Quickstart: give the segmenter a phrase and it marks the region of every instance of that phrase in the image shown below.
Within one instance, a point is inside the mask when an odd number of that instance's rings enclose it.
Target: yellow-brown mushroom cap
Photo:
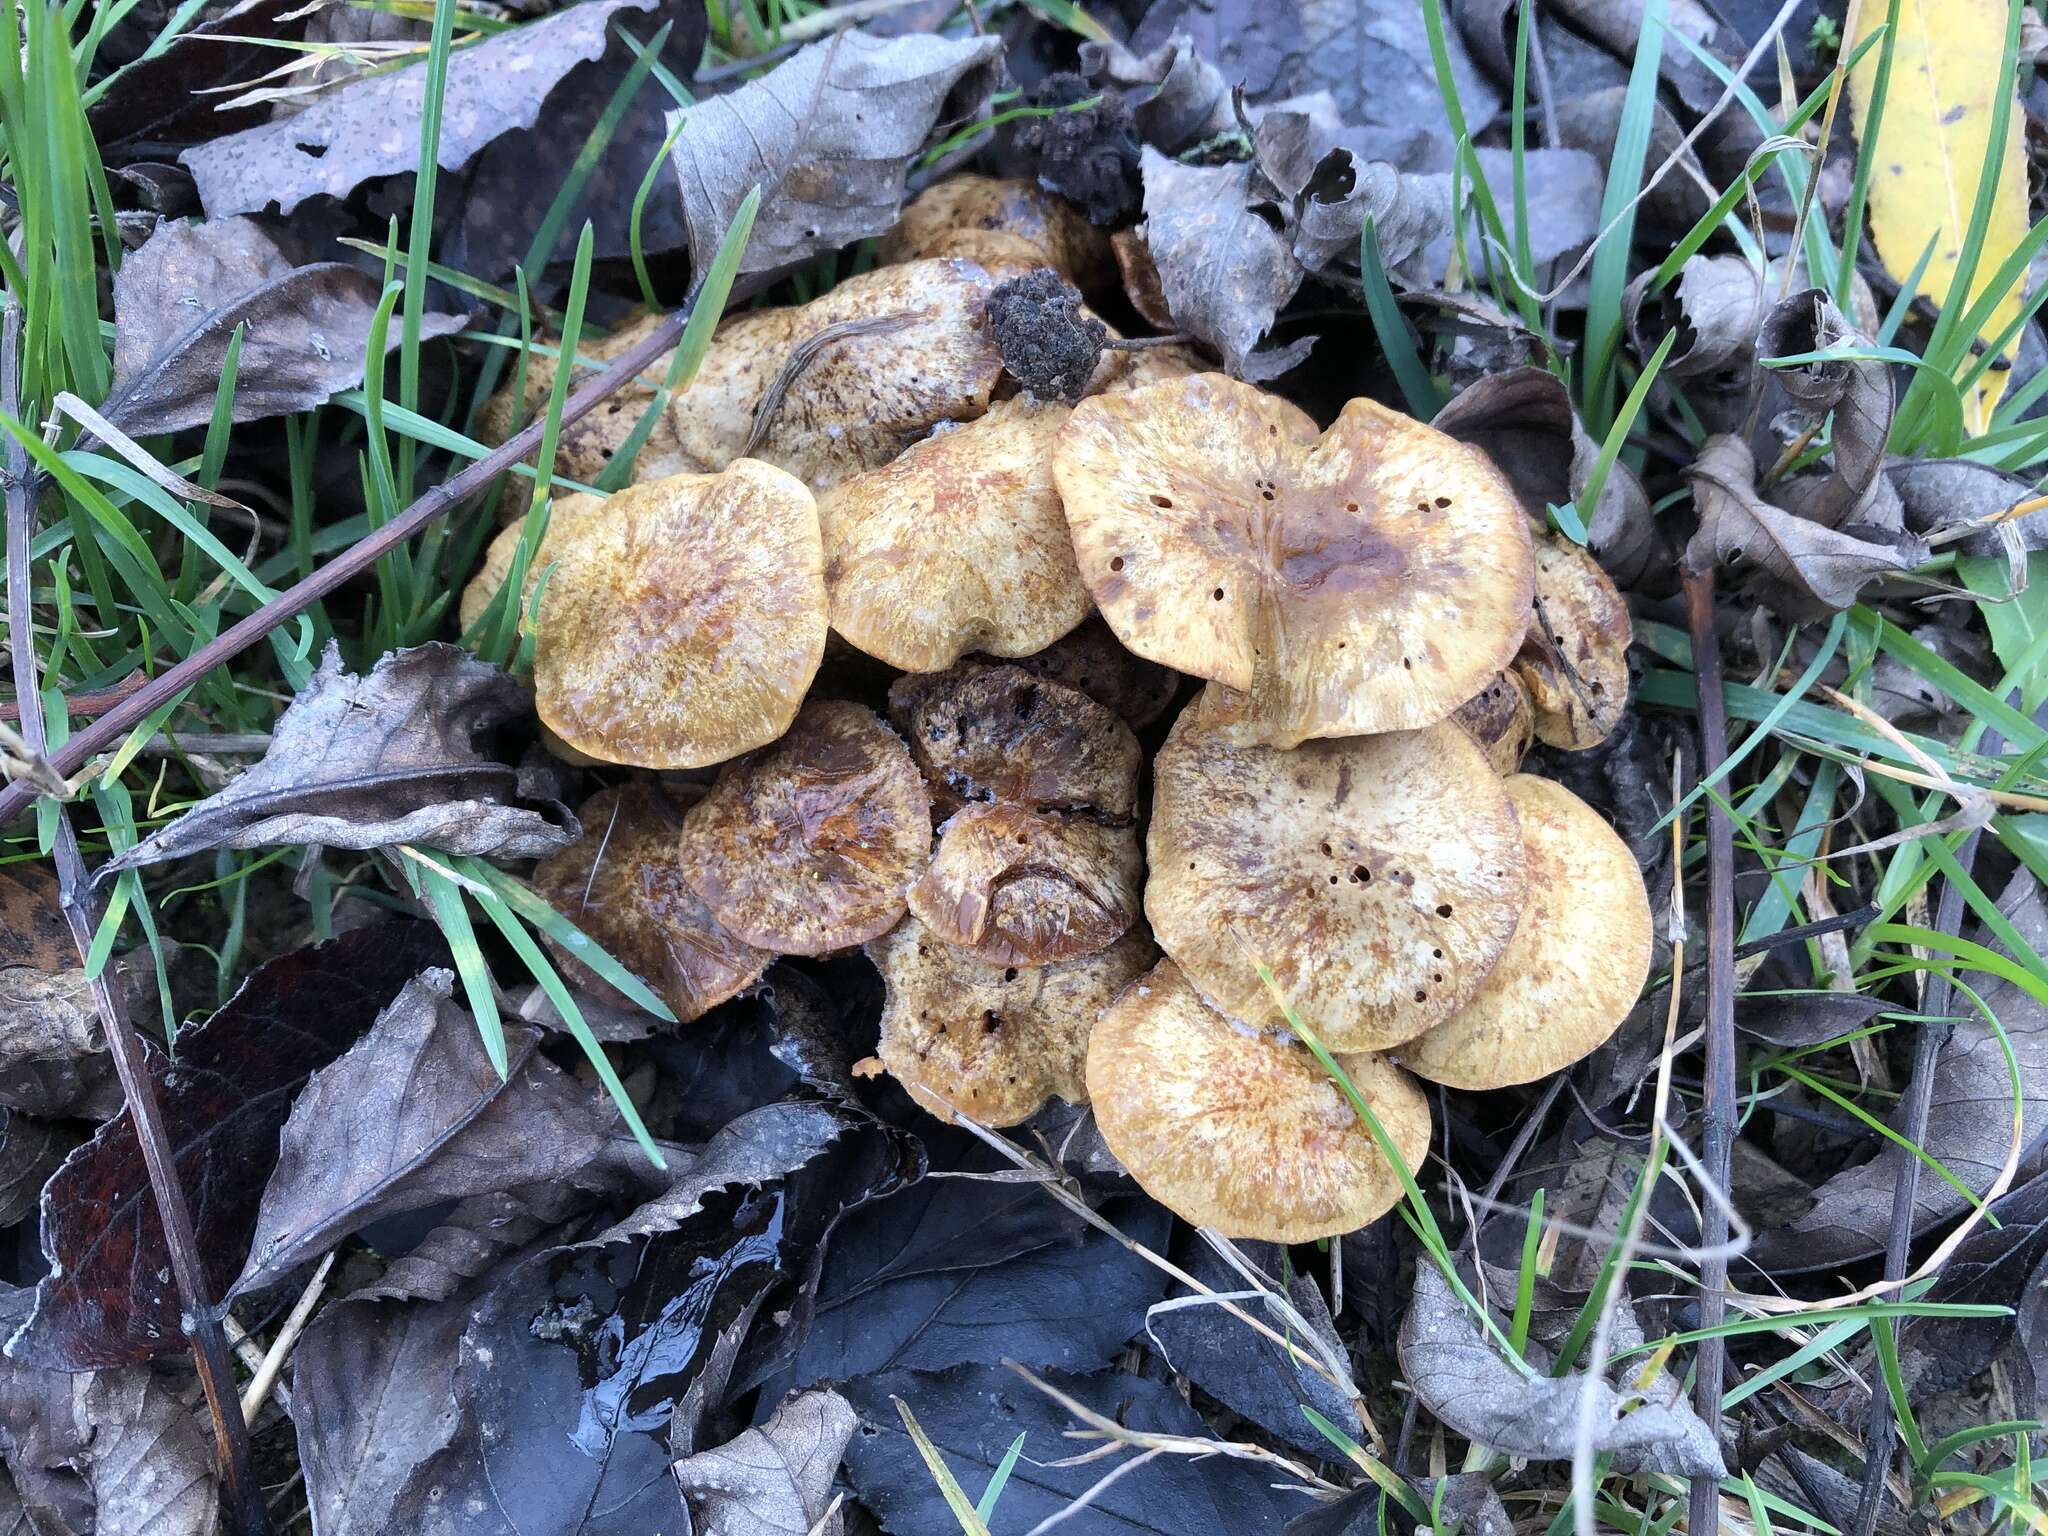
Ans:
[[[1083,291],[1096,291],[1114,282],[1116,273],[1108,238],[1069,203],[1028,180],[995,178],[968,173],[953,175],[933,185],[906,204],[897,225],[880,239],[877,256],[884,264],[942,256],[960,256],[986,265],[1052,266]]]
[[[1531,694],[1536,737],[1550,746],[1576,751],[1597,745],[1612,732],[1627,708],[1629,681],[1626,653],[1632,641],[1632,621],[1624,599],[1589,550],[1555,534],[1536,541],[1536,604],[1514,667]]]
[[[1081,623],[1093,606],[1079,574],[1051,469],[1052,443],[1068,409],[1018,398],[998,404],[980,419],[929,436],[883,466],[844,480],[819,499],[833,629],[858,648],[908,672],[940,671],[971,651],[1014,657],[1038,651]]]
[[[1607,1040],[1633,1007],[1649,971],[1653,938],[1651,913],[1640,868],[1628,848],[1600,814],[1559,784],[1531,775],[1516,775],[1507,781],[1527,848],[1528,898],[1519,925],[1503,956],[1474,999],[1455,1015],[1397,1051],[1398,1060],[1422,1076],[1455,1088],[1486,1089],[1533,1081],[1575,1063]]]
[[[1254,1032],[1211,1009],[1169,959],[1125,990],[1100,1018],[1088,1044],[1086,1081],[1098,1125],[1110,1149],[1145,1190],[1189,1222],[1214,1228],[1226,1237],[1296,1243],[1355,1231],[1389,1210],[1402,1197],[1400,1178],[1353,1107],[1306,1047],[1290,1039]],[[1426,1098],[1411,1078],[1376,1055],[1339,1053],[1335,1055],[1412,1173],[1428,1150],[1430,1121]]]
[[[1528,528],[1509,487],[1477,451],[1368,400],[1352,400],[1326,434],[1284,400],[1220,375],[1206,374],[1083,400],[1058,434],[1053,465],[1083,580],[1124,645],[1145,657],[1218,684],[1204,701],[1205,720],[1235,742],[1289,746],[1308,739],[1416,728],[1443,719],[1511,662],[1526,629],[1534,577]]]
[[[599,791],[578,809],[585,835],[574,845],[536,864],[531,882],[535,891],[630,971],[649,983],[682,1023],[690,1022],[758,981],[774,956],[741,942],[726,931],[684,880],[677,842],[683,811],[659,787],[638,782]],[[624,1006],[623,996],[550,939],[572,964],[579,984],[603,1000]]]
[[[815,500],[799,480],[767,464],[741,459],[720,475],[678,476],[630,487],[558,530],[551,526],[541,554],[556,567],[541,598],[534,668],[536,704],[541,720],[571,747],[609,762],[676,769],[718,763],[779,737],[794,718],[824,654],[826,599]]]
[[[1251,1024],[1280,1025],[1284,1016],[1254,969],[1269,965],[1283,994],[1334,1050],[1379,1050],[1412,1038],[1470,1002],[1508,944],[1524,898],[1524,853],[1512,805],[1479,746],[1451,721],[1419,731],[1310,743],[1292,751],[1230,746],[1200,729],[1185,710],[1155,758],[1145,910],[1160,946],[1216,1007]]]
[[[911,917],[865,948],[888,987],[877,1054],[884,1065],[920,1105],[944,1119],[955,1109],[984,1124],[1007,1127],[1029,1118],[1054,1094],[1074,1104],[1087,1102],[1084,1068],[1090,1032],[1104,1007],[1157,957],[1142,924],[1101,952],[1065,963],[1031,968],[986,965],[948,945]]]
[[[1117,822],[1134,815],[1142,750],[1128,725],[1086,693],[1013,665],[983,665],[969,662],[940,673],[904,676],[889,688],[890,710],[928,781],[941,816],[951,816],[963,803],[997,801],[1042,811],[1087,810]]]
[[[905,912],[905,893],[925,868],[931,844],[930,809],[922,779],[901,739],[875,713],[856,703],[813,699],[780,741],[724,769],[714,787],[685,817],[679,845],[688,884],[728,931],[751,944],[780,953],[814,955],[861,944],[891,928]]]
[[[523,519],[500,530],[486,547],[478,569],[461,593],[458,606],[459,623],[465,633],[476,623],[509,576],[523,533]],[[557,550],[572,536],[566,531],[586,517],[601,514],[609,499],[585,493],[572,493],[552,499],[547,534],[531,557],[523,580],[518,623],[522,636],[528,629],[527,605],[549,559],[547,538],[552,538]]]
[[[1504,778],[1518,771],[1534,738],[1534,712],[1529,690],[1516,671],[1503,672],[1453,714],[1453,720],[1468,731],[1481,746],[1495,772]]]
[[[1041,813],[1006,803],[969,805],[945,824],[930,865],[908,894],[909,911],[935,933],[988,964],[1035,966],[1075,959],[1107,948],[1135,923],[1141,906],[1142,864],[1135,826],[1110,827],[1085,816]]]

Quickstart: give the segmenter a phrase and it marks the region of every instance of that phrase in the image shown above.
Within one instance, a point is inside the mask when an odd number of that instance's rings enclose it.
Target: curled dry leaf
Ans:
[[[909,911],[941,938],[990,965],[1036,966],[1077,959],[1100,951],[1123,935],[1138,918],[1143,870],[1136,826],[1109,826],[1083,815],[1037,812],[1016,804],[969,804],[944,824],[930,865],[908,892]]]
[[[891,928],[905,911],[905,894],[928,862],[931,837],[929,800],[920,775],[901,739],[871,711],[847,701],[813,700],[779,742],[726,768],[709,794],[686,813],[680,843],[683,866],[691,887],[729,933],[756,947],[786,954],[820,954],[864,943]]]
[[[707,1530],[726,1536],[838,1536],[843,1527],[838,1513],[826,1519],[833,1481],[859,1417],[845,1399],[830,1390],[813,1390],[787,1397],[766,1421],[718,1448],[698,1452],[675,1464],[673,1470],[694,1518]]]
[[[1684,263],[1674,284],[1653,292],[1650,285],[1655,272],[1645,272],[1629,285],[1624,302],[1631,340],[1639,355],[1649,357],[1668,334],[1676,333],[1662,371],[1673,378],[1707,378],[1730,386],[1745,382],[1758,354],[1758,338],[1769,300],[1766,273],[1741,255],[1701,253]]]
[[[363,676],[344,672],[338,646],[330,643],[317,672],[277,720],[264,758],[224,788],[104,866],[100,877],[213,849],[306,844],[360,850],[411,843],[459,854],[507,858],[542,857],[567,845],[576,835],[575,820],[559,802],[525,803],[514,767],[488,758],[477,743],[490,729],[527,712],[526,694],[510,677],[452,644],[432,643],[385,655]]]
[[[1921,535],[1972,523],[1988,524],[2035,494],[2032,480],[1966,459],[1891,460],[1884,472],[1900,500],[1905,528]],[[2016,535],[2023,547],[2030,551],[2048,546],[2048,517],[2037,513],[2006,521],[1999,530],[1987,526],[1958,544],[1960,554],[2004,559],[2007,552],[2000,534]]]
[[[1284,1017],[1255,970],[1268,965],[1282,994],[1334,1050],[1371,1050],[1399,1044],[1451,1016],[1470,1001],[1511,940],[1525,896],[1524,852],[1512,805],[1482,751],[1465,731],[1449,722],[1424,730],[1309,744],[1292,752],[1226,746],[1203,732],[1184,713],[1155,758],[1145,909],[1158,941],[1208,999],[1236,1019],[1278,1026]]]
[[[1172,153],[1236,127],[1231,81],[1185,31],[1174,30],[1164,37],[1155,35],[1142,54],[1112,39],[1083,43],[1080,58],[1082,71],[1104,89],[1120,88],[1145,143],[1148,168],[1156,145]]]
[[[876,257],[885,265],[928,257],[959,256],[992,270],[1003,265],[1027,268],[1051,266],[1085,293],[1099,293],[1117,279],[1109,239],[1071,204],[1031,181],[961,173],[936,182],[905,205],[897,225],[880,241]]]
[[[1628,608],[1602,568],[1586,549],[1556,534],[1536,540],[1536,597],[1532,619],[1514,668],[1530,695],[1535,735],[1547,745],[1567,750],[1582,750],[1598,745],[1614,730],[1627,708],[1629,688],[1627,653],[1634,633]]]
[[[681,185],[690,248],[697,270],[704,270],[749,190],[764,188],[762,205],[741,263],[742,272],[767,272],[887,231],[896,221],[909,168],[939,127],[977,116],[1000,74],[1001,41],[990,36],[954,40],[924,34],[882,40],[853,29],[809,45],[759,79],[727,94],[702,100],[685,114],[671,154]]]
[[[920,1105],[945,1119],[956,1109],[989,1126],[1010,1126],[1028,1119],[1054,1094],[1070,1103],[1086,1103],[1085,1060],[1090,1032],[1109,1001],[1151,964],[1157,952],[1141,924],[1098,953],[1063,963],[1026,967],[987,964],[946,943],[912,916],[866,948],[888,987],[877,1054],[882,1063]]]
[[[1226,741],[1290,747],[1306,739],[1405,729],[1443,719],[1509,663],[1527,625],[1534,573],[1526,522],[1507,486],[1477,452],[1369,400],[1352,400],[1327,433],[1286,401],[1220,376],[1205,375],[1082,402],[1060,433],[1053,462],[1082,576],[1113,630],[1138,655],[1221,684],[1203,699],[1203,720]]]
[[[1805,519],[1832,528],[1897,534],[1901,527],[1900,509],[1889,482],[1881,474],[1894,406],[1889,364],[1878,358],[1866,356],[1803,364],[1772,370],[1782,388],[1816,424],[1828,418],[1831,468],[1827,474],[1794,477],[1774,488],[1773,498]],[[1809,289],[1781,300],[1765,316],[1758,345],[1766,359],[1871,348],[1873,343],[1854,328],[1822,289]]]
[[[661,785],[634,782],[600,791],[579,809],[583,839],[535,866],[531,883],[538,893],[608,953],[651,986],[682,1023],[689,1023],[758,981],[774,956],[728,934],[687,883],[678,844],[684,808]],[[550,941],[570,966],[573,981],[618,1008],[631,1006],[621,993]]]

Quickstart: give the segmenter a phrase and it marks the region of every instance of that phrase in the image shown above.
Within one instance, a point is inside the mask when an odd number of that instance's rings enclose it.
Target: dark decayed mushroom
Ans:
[[[1504,777],[1517,772],[1534,739],[1534,712],[1529,690],[1518,671],[1511,670],[1500,675],[1454,713],[1453,720],[1468,731],[1480,745],[1496,773]]]
[[[1051,266],[1084,291],[1095,292],[1116,283],[1116,269],[1107,237],[1070,204],[1028,180],[994,178],[968,173],[940,180],[905,205],[897,225],[878,243],[878,260],[887,263],[946,256],[966,258],[989,268]]]
[[[1627,709],[1629,678],[1626,654],[1634,635],[1627,605],[1606,573],[1586,548],[1556,535],[1536,540],[1535,607],[1514,668],[1530,692],[1536,738],[1553,747],[1577,751],[1597,745],[1611,733]]]
[[[1130,649],[1154,661],[1213,681],[1202,702],[1204,720],[1230,742],[1290,747],[1304,740],[1414,728],[1442,720],[1511,662],[1526,630],[1534,579],[1528,527],[1511,490],[1480,453],[1372,401],[1352,400],[1326,434],[1291,403],[1220,375],[1207,374],[1083,400],[1058,434],[1053,465],[1083,579],[1112,628]]]
[[[1080,690],[1113,712],[1134,730],[1142,729],[1163,715],[1173,702],[1181,681],[1179,675],[1127,651],[1099,615],[1092,615],[1083,624],[1040,652],[1013,660],[1013,664],[1035,674]]]
[[[912,917],[865,947],[887,985],[877,1057],[919,1104],[944,1119],[956,1110],[988,1126],[1014,1125],[1030,1117],[1053,1095],[1077,1104],[1087,1102],[1084,1068],[1090,1032],[1103,1008],[1157,956],[1141,924],[1099,953],[1064,963],[1030,968],[985,965],[940,940]]]
[[[578,808],[584,835],[576,844],[536,864],[531,881],[534,890],[621,964],[650,985],[682,1023],[691,1021],[757,982],[774,957],[728,934],[686,882],[677,849],[683,808],[653,784],[633,783],[600,791]],[[551,940],[569,963],[573,980],[602,1001],[625,1007],[627,999]]]
[[[1470,1002],[1510,940],[1525,896],[1524,855],[1513,807],[1480,747],[1451,721],[1416,731],[1310,743],[1291,751],[1229,745],[1199,727],[1190,708],[1179,719],[1155,758],[1145,910],[1158,943],[1213,1005],[1249,1023],[1278,1025],[1284,1016],[1254,968],[1269,965],[1282,993],[1335,1050],[1379,1050],[1413,1038]]]
[[[1580,1060],[1608,1039],[1633,1007],[1649,970],[1652,948],[1652,917],[1640,869],[1626,844],[1594,809],[1552,780],[1517,774],[1505,783],[1516,808],[1527,853],[1528,895],[1516,932],[1492,973],[1462,1010],[1395,1052],[1398,1059],[1421,1076],[1455,1087],[1482,1090],[1533,1081]]]
[[[1075,959],[1104,949],[1130,929],[1140,911],[1143,868],[1135,825],[1111,826],[1084,815],[1040,813],[1015,804],[970,804],[945,823],[930,865],[908,894],[909,911],[941,938],[991,965],[1037,966]]]
[[[905,912],[905,893],[925,868],[931,844],[930,807],[922,779],[901,739],[873,712],[855,703],[813,699],[779,742],[725,768],[713,788],[684,818],[679,853],[689,884],[728,932],[758,947],[786,954],[816,955],[865,943],[893,926]]]
[[[1228,1237],[1297,1243],[1354,1231],[1388,1211],[1403,1194],[1399,1176],[1349,1102],[1305,1045],[1251,1030],[1212,1009],[1168,959],[1124,991],[1098,1020],[1087,1047],[1086,1086],[1102,1134],[1110,1149],[1147,1192],[1185,1219]],[[1340,1053],[1336,1056],[1411,1171],[1419,1167],[1430,1143],[1428,1101],[1410,1077],[1377,1055]]]

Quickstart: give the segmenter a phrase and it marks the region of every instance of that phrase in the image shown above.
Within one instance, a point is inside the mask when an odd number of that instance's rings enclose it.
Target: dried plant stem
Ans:
[[[103,968],[91,986],[163,1227],[182,1312],[215,1433],[233,1529],[239,1536],[267,1536],[272,1528],[262,1491],[256,1480],[220,1318],[209,1301],[196,1235],[143,1051],[112,968]],[[48,752],[31,622],[30,544],[34,531],[36,492],[25,449],[10,441],[5,458],[7,593],[12,679],[20,706],[22,737],[38,761]],[[82,958],[90,951],[99,918],[89,876],[68,812],[59,805],[53,846],[63,914]],[[21,309],[10,296],[0,310],[0,405],[11,415],[19,415]],[[31,779],[7,785],[7,793],[21,791],[24,803],[37,792]]]
[[[268,1349],[264,1354],[241,1398],[241,1410],[245,1421],[252,1425],[258,1412],[275,1387],[285,1361],[310,1320],[313,1311],[324,1293],[338,1250],[330,1250],[318,1266]]]

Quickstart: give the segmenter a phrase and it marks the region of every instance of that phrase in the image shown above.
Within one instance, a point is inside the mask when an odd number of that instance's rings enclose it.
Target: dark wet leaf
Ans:
[[[1787,479],[1772,490],[1773,498],[1803,518],[1833,529],[1852,529],[1868,537],[1901,531],[1901,510],[1890,483],[1881,474],[1894,405],[1889,365],[1875,357],[1856,357],[1773,369],[1777,382],[1814,424],[1828,417],[1831,470]],[[1756,347],[1765,359],[1871,348],[1871,340],[1857,331],[1822,290],[1811,289],[1783,298],[1765,315]]]
[[[278,720],[264,758],[246,773],[107,865],[100,876],[216,848],[308,844],[357,850],[412,843],[455,853],[506,858],[542,857],[574,842],[580,829],[559,802],[522,803],[516,769],[486,757],[477,744],[482,732],[530,710],[530,700],[511,678],[454,645],[432,642],[384,656],[366,676],[343,672],[338,646],[330,645],[319,670]]]
[[[75,1143],[75,1139],[54,1123],[0,1106],[0,1228],[11,1226],[36,1211],[41,1189]]]
[[[112,388],[98,410],[109,422],[135,438],[202,425],[210,420],[229,345],[239,327],[243,333],[232,419],[244,422],[310,409],[363,381],[370,328],[380,297],[380,284],[365,273],[337,261],[296,262],[277,237],[254,219],[216,217],[206,222],[167,222],[124,261],[114,280],[115,364]],[[462,327],[462,316],[429,312],[423,319],[422,336],[444,336]],[[391,328],[386,346],[398,345],[400,328]]]
[[[1408,0],[1301,0],[1301,13],[1307,45],[1298,89],[1329,91],[1337,115],[1351,122],[1376,123],[1403,130],[1441,123],[1444,113],[1422,8]],[[1476,125],[1489,120],[1503,100],[1472,62],[1456,29],[1446,29],[1446,42],[1453,80],[1469,122]]]
[[[108,79],[87,113],[96,144],[108,158],[126,158],[137,152],[163,159],[166,147],[187,144],[234,132],[265,120],[271,111],[267,102],[223,111],[224,97],[204,93],[226,81],[253,77],[274,67],[278,52],[265,41],[291,40],[303,33],[308,12],[302,0],[238,0],[224,9],[200,19],[159,50],[138,59]]]
[[[1777,995],[1738,995],[1735,1005],[1735,1024],[1739,1031],[1776,1046],[1789,1049],[1810,1046],[1853,1033],[1869,1024],[1887,1005],[1879,999],[1847,991],[1806,991]]]
[[[713,1536],[797,1536],[817,1530],[831,1499],[831,1489],[847,1441],[859,1420],[846,1400],[833,1391],[810,1391],[786,1399],[765,1422],[716,1449],[700,1452],[676,1463],[673,1470],[699,1529]],[[836,1514],[823,1536],[836,1536],[842,1526]]]
[[[1232,86],[1242,88],[1248,100],[1256,102],[1292,93],[1300,73],[1309,61],[1300,0],[1153,0],[1129,38],[1131,50],[1143,54],[1179,35],[1186,38],[1198,54],[1214,63]]]
[[[350,1293],[350,1299],[444,1301],[553,1229],[589,1211],[597,1194],[622,1194],[639,1186],[633,1166],[614,1161],[601,1165],[614,1175],[613,1187],[599,1192],[575,1185],[539,1184],[458,1201],[414,1246],[394,1259],[379,1279]]]
[[[760,79],[689,109],[673,150],[691,251],[700,269],[708,262],[747,194],[758,186],[763,192],[761,207],[740,266],[743,272],[769,271],[887,230],[897,219],[908,169],[938,129],[974,117],[995,85],[1001,48],[996,38],[946,39],[928,35],[879,40],[855,29],[810,45]]]
[[[180,1179],[191,1201],[209,1293],[218,1297],[240,1270],[291,1103],[311,1073],[333,1061],[355,1042],[412,975],[447,960],[445,945],[431,925],[404,922],[376,926],[279,957],[258,968],[230,1002],[204,1023],[180,1031],[176,1064],[149,1045],[149,1065]],[[39,1364],[71,1370],[136,1363],[185,1348],[163,1232],[130,1119],[113,1118],[69,1157],[44,1190],[42,1244],[54,1271],[38,1285],[35,1314],[9,1347]]]
[[[1923,534],[1961,524],[1990,521],[2034,494],[2033,482],[1987,465],[1960,459],[1894,460],[1886,465],[1885,475],[1900,498],[1906,527]],[[2016,535],[2029,551],[2048,546],[2048,518],[2028,516],[2008,521],[2004,531]],[[1959,543],[1959,553],[1996,558],[2005,553],[1998,534],[1987,529]]]
[[[2018,1342],[2014,1387],[2019,1413],[2030,1417],[2038,1411],[2048,1379],[2048,1337],[2041,1332],[2041,1305],[2036,1296],[2048,1282],[2048,1177],[2037,1176],[1990,1205],[2000,1227],[1981,1227],[1967,1238],[1945,1265],[1925,1299],[1931,1302],[1988,1304],[2015,1309],[2011,1315],[1988,1317],[1916,1317],[1907,1319],[1898,1332],[1901,1361],[1910,1392],[1918,1399],[1964,1385],[2010,1345]]]
[[[905,1401],[964,1488],[981,1490],[1020,1431],[1027,1439],[998,1507],[1005,1529],[1025,1530],[1069,1505],[1111,1469],[1108,1458],[1077,1466],[1054,1464],[1087,1448],[1063,1437],[1075,1424],[1064,1408],[1005,1368],[979,1364],[937,1374],[903,1371],[863,1378],[841,1389],[861,1415],[861,1427],[847,1445],[847,1475],[864,1503],[894,1536],[931,1536],[957,1527],[910,1439],[891,1399]],[[1233,1536],[1280,1536],[1290,1518],[1310,1508],[1307,1496],[1274,1488],[1269,1470],[1221,1455],[1199,1458],[1167,1454],[1111,1484],[1072,1525],[1117,1536],[1189,1536],[1193,1533],[1228,1532]],[[1047,1373],[1051,1386],[1137,1431],[1213,1438],[1191,1408],[1170,1388],[1143,1377],[1105,1372],[1086,1376]]]

